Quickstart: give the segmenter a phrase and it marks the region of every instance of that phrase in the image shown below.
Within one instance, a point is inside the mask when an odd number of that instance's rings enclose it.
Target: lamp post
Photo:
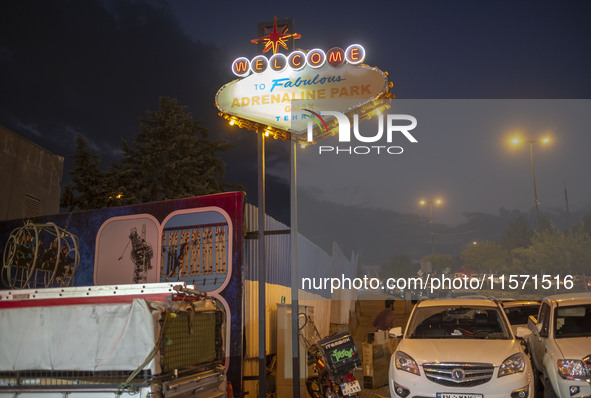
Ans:
[[[514,145],[519,145],[523,141],[527,142],[529,145],[530,158],[532,177],[534,197],[534,203],[536,215],[536,230],[538,230],[540,224],[539,207],[539,203],[537,195],[537,190],[535,176],[534,158],[533,149],[533,145],[539,143],[546,144],[550,142],[550,140],[547,136],[539,140],[533,140],[529,139],[527,140],[523,140],[519,138],[514,138],[510,141]]]
[[[440,205],[442,204],[442,200],[438,198],[437,199],[431,200],[420,200],[419,203],[422,206],[428,205],[429,207],[429,219],[430,231],[431,239],[432,253],[433,255],[435,253],[434,244],[433,219],[433,205]]]

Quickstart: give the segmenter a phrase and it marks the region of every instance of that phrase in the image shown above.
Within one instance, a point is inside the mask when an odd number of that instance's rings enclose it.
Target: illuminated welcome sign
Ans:
[[[327,62],[332,66],[337,67],[345,62],[355,65],[362,63],[365,57],[365,50],[361,45],[353,44],[345,50],[338,47],[331,48],[327,53],[320,49],[313,49],[306,54],[302,51],[295,51],[286,56],[281,53],[274,54],[269,59],[263,55],[259,55],[255,57],[250,61],[246,58],[242,57],[235,60],[232,65],[232,72],[239,77],[244,77],[250,74],[251,70],[254,73],[261,73],[269,69],[279,73],[287,68],[296,71],[300,70],[307,65],[313,68],[317,68],[321,67]]]
[[[320,102],[326,107],[327,100],[335,100],[332,111],[344,113],[372,111],[371,104],[374,100],[391,98],[390,89],[392,85],[388,81],[386,72],[363,64],[366,53],[362,45],[352,44],[345,48],[334,47],[326,51],[315,49],[308,51],[297,50],[287,54],[277,53],[279,44],[287,50],[284,40],[287,37],[300,38],[298,34],[287,34],[285,29],[278,32],[275,19],[273,32],[267,31],[268,35],[251,41],[264,41],[266,50],[273,48],[273,56],[258,55],[250,59],[241,56],[232,63],[231,71],[240,78],[223,86],[216,95],[215,103],[223,117],[231,124],[285,140],[294,138],[302,142],[306,140],[304,132],[308,121],[299,120],[302,116],[301,109],[321,111],[318,107]],[[298,101],[297,110],[292,105],[292,101]]]

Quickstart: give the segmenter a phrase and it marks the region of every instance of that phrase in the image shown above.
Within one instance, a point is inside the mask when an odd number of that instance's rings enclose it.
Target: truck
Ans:
[[[138,394],[153,397],[194,397],[212,389],[213,398],[222,390],[232,396],[242,396],[243,350],[243,286],[242,263],[244,192],[230,192],[211,195],[135,205],[59,214],[0,222],[0,372],[0,391],[23,396],[54,391],[60,396],[87,391],[104,390],[105,396]],[[180,335],[171,338],[173,325],[178,325]],[[178,361],[170,352],[178,346]],[[185,293],[176,292],[174,288],[182,288]]]
[[[83,398],[131,397],[176,398],[186,397],[207,398],[226,397],[228,387],[224,367],[223,331],[225,327],[225,314],[213,299],[183,283],[165,283],[36,289],[28,289],[0,292],[0,397],[62,397]]]
[[[529,316],[528,325],[532,332],[528,338],[527,343],[532,359],[536,384],[543,386],[544,397],[575,398],[591,396],[591,292],[580,293],[558,294],[543,299],[537,316]]]

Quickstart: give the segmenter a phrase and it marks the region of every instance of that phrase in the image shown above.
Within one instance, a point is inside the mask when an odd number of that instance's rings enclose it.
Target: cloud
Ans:
[[[17,126],[18,126],[20,130],[24,131],[36,137],[41,137],[42,135],[37,126],[35,123],[25,123],[18,121],[17,122]]]
[[[62,157],[73,153],[75,141],[70,131],[75,131],[95,139],[104,161],[112,161],[121,138],[132,140],[139,128],[138,117],[144,117],[147,109],[157,109],[159,96],[175,97],[199,120],[203,114],[214,114],[213,98],[221,80],[217,67],[219,52],[215,47],[203,44],[185,35],[166,3],[157,3],[121,1],[106,3],[98,0],[72,1],[28,1],[8,0],[0,5],[0,83],[3,92],[0,101],[0,123]]]

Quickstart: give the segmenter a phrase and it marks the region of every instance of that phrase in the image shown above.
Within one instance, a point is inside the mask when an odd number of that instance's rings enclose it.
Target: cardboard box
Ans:
[[[398,344],[398,339],[387,339],[378,343],[363,343],[363,348],[362,363],[364,379],[364,388],[376,389],[388,384],[388,373],[391,356]]]
[[[378,332],[374,332],[374,343],[379,344],[385,342],[390,339],[390,338],[387,331],[376,331]]]
[[[388,332],[384,331],[375,331],[377,332],[368,333],[367,339],[367,343],[381,343],[390,339]]]

